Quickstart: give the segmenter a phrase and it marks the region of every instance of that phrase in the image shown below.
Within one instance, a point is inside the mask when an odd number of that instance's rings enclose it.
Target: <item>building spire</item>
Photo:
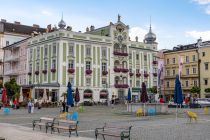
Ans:
[[[63,19],[63,11],[62,14],[61,20],[58,24],[58,25],[60,29],[64,29],[66,25],[66,24]]]
[[[152,30],[151,27],[152,29],[151,24],[151,15],[150,18],[150,27],[149,32],[152,32]]]
[[[120,22],[121,18],[120,14],[118,14],[118,22]]]

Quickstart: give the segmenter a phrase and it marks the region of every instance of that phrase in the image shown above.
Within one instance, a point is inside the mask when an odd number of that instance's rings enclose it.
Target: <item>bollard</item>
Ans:
[[[208,114],[209,113],[208,108],[209,107],[204,107],[204,114]]]

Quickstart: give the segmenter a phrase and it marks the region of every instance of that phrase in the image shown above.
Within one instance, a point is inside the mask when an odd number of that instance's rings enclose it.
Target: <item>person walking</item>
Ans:
[[[65,101],[62,102],[63,111],[64,113],[66,109],[66,105]]]
[[[111,105],[113,109],[114,107],[114,97],[112,97],[111,101]]]
[[[17,109],[17,100],[15,98],[13,102],[14,109]]]
[[[28,113],[31,113],[31,109],[32,105],[31,101],[29,99],[28,106]]]
[[[31,113],[34,113],[34,102],[32,100],[31,105]]]

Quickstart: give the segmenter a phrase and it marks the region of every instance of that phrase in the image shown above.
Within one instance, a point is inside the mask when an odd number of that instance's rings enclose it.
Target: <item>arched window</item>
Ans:
[[[118,75],[116,78],[115,76],[115,84],[119,84],[120,77],[119,79]]]
[[[123,84],[127,84],[127,77],[123,77]]]
[[[124,61],[123,60],[122,65],[123,68],[127,68],[127,63],[128,62]]]
[[[116,52],[120,52],[120,49],[119,44],[115,43],[114,46],[114,51]]]
[[[122,47],[122,51],[123,53],[127,53],[127,46],[123,44]]]
[[[114,63],[114,67],[116,68],[119,68],[120,64],[120,63],[117,59]]]

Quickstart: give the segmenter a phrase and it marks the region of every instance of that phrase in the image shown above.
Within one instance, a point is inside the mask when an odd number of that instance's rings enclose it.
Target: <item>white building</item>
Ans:
[[[125,25],[120,19],[118,15],[118,20],[116,24],[111,23],[107,26],[101,28],[95,29],[94,26],[87,28],[85,33],[77,32],[72,31],[71,27],[64,28],[66,25],[62,18],[58,25],[60,28],[53,31],[48,33],[31,38],[28,42],[28,68],[29,74],[28,78],[29,84],[33,86],[33,99],[47,97],[48,100],[55,101],[63,99],[62,95],[67,89],[67,84],[69,80],[74,88],[79,87],[81,102],[91,98],[95,101],[109,100],[114,96],[120,99],[124,99],[127,94],[129,86],[133,91],[133,95],[138,96],[140,88],[142,82],[146,82],[148,88],[156,85],[156,72],[156,52],[157,48],[156,37],[152,32],[150,26],[150,31],[145,37],[144,42],[138,42],[138,38],[134,41],[129,41],[129,26]]]

